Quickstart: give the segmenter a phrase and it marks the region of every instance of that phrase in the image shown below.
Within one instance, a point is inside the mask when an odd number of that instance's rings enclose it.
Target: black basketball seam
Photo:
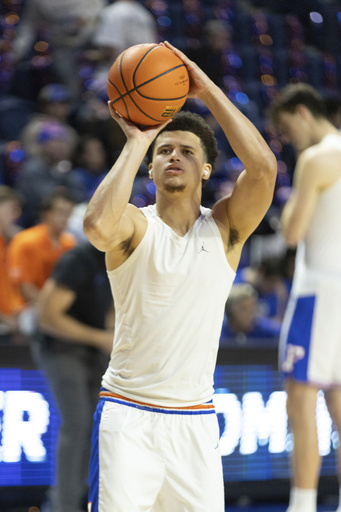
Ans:
[[[131,96],[126,85],[123,74],[123,63],[124,51],[120,59],[120,64],[119,68],[122,82],[127,92],[123,95],[121,95],[125,108],[128,119],[131,120],[128,108],[124,100],[124,96],[129,95],[129,97],[136,107],[144,114],[144,113],[135,102],[133,98]],[[139,65],[140,63],[145,57],[148,54],[155,48],[158,46],[153,46],[155,47],[150,48],[143,56],[138,64]],[[155,119],[147,115],[150,119],[155,120]]]
[[[144,112],[136,103],[134,99],[129,95],[129,97],[135,106],[140,112],[151,120],[161,122],[157,119],[152,117]],[[123,96],[121,96],[116,99],[112,101],[111,102],[112,105],[121,99],[123,101],[127,116],[127,117],[130,121],[132,119],[130,118],[128,108],[124,100]],[[116,88],[118,91],[117,87]],[[127,95],[126,93],[125,96]]]
[[[143,97],[146,99],[150,99],[157,100],[159,99],[144,96],[140,93],[139,93],[138,88],[143,86],[155,80],[160,77],[165,75],[172,71],[181,67],[185,67],[183,63],[180,64],[148,80],[137,86],[136,85],[135,80],[135,76],[137,71],[139,67],[150,52],[155,49],[159,47],[157,46],[150,48],[142,57],[135,67],[133,74],[132,79],[134,86],[133,92],[134,91],[135,91]],[[168,101],[167,97],[166,99],[161,99],[158,101]],[[185,96],[183,96],[178,98],[172,98],[175,99],[180,99]]]
[[[129,97],[132,92],[137,92],[142,98],[146,99],[150,99],[156,101],[172,101],[181,99],[187,96],[187,94],[185,94],[179,97],[171,98],[161,98],[149,97],[142,94],[138,89],[142,87],[160,77],[180,67],[184,66],[185,65],[179,65],[164,72],[156,76],[129,90],[127,88],[125,82],[124,85],[126,89],[126,92],[122,94],[118,91],[120,94],[120,98],[118,98],[113,102],[119,101],[117,100],[123,98],[128,95],[129,95]],[[109,83],[118,89],[110,79],[108,79]],[[124,83],[123,78],[121,74],[122,82],[123,80]],[[134,82],[134,77],[133,80]]]
[[[120,71],[121,79],[126,90],[129,95],[128,90],[128,89],[124,80],[122,69],[122,65],[123,57],[124,53],[123,53],[120,59],[120,65],[119,67]],[[130,118],[128,108],[124,100],[123,95],[122,98],[126,111],[128,119],[130,120]],[[130,98],[130,95],[129,96]]]
[[[138,89],[151,82],[177,69],[185,66],[184,64],[180,64],[161,73],[137,86],[136,87],[135,80],[135,75],[137,71],[138,68],[142,62],[144,57],[148,54],[146,53],[135,68],[132,79],[133,80],[134,88],[133,90],[137,92],[140,96],[146,99],[152,99],[156,101],[168,101],[180,99],[188,95],[186,93],[185,95],[175,98],[159,98],[161,99],[149,97],[142,94]]]
[[[152,120],[157,121],[157,119],[155,119],[144,112],[139,107],[131,96],[126,85],[123,74],[122,68],[122,64],[124,53],[123,53],[120,59],[119,66],[120,74],[123,85],[126,89],[126,93],[120,95],[120,97],[113,101],[112,100],[112,104],[116,103],[118,100],[122,99],[125,108],[126,114],[128,119],[131,120],[129,113],[129,110],[124,99],[124,96],[128,95],[130,99],[138,110],[146,116]],[[156,46],[150,49],[144,55],[141,60],[151,51],[156,47]],[[118,92],[120,92],[116,86],[109,80],[110,83],[116,88]]]
[[[117,99],[110,102],[112,106],[118,99],[122,99],[126,112],[127,116],[129,117],[128,107],[127,106],[123,96],[121,96],[121,94],[117,86],[108,79],[108,81],[116,90],[120,95]]]
[[[112,105],[113,104],[121,99],[125,100],[123,98],[129,95],[130,98],[130,93],[135,92],[137,92],[142,98],[151,100],[156,101],[173,101],[185,98],[187,94],[182,95],[184,96],[169,98],[160,98],[150,97],[146,96],[139,92],[137,88],[132,89],[127,92],[123,94],[120,94],[120,91],[114,85],[110,80],[108,80],[110,84],[114,86],[120,95],[119,97],[114,100],[111,101]],[[134,100],[131,97],[132,101]],[[145,84],[146,83],[142,84],[145,85]],[[142,86],[137,86],[140,87]]]
[[[131,93],[135,91],[144,99],[149,99],[155,101],[173,101],[185,98],[188,94],[175,98],[159,98],[161,99],[146,96],[139,92],[137,89],[149,83],[158,78],[167,74],[172,71],[181,67],[185,67],[185,65],[181,64],[170,69],[152,78],[136,87],[135,84],[135,74],[137,69],[148,54],[159,46],[154,46],[147,51],[141,58],[136,66],[133,74],[133,78],[134,88],[129,91],[127,87],[124,78],[122,68],[122,63],[124,54],[122,54],[119,65],[120,74],[122,82],[126,90],[125,94],[121,94],[120,92],[113,82],[109,78],[108,80],[111,85],[116,89],[120,96],[111,102],[112,105],[121,99],[123,101],[127,116],[130,121],[129,111],[127,106],[123,98],[128,95],[130,99],[138,110],[144,115],[148,118],[154,121],[158,121],[160,120],[152,117],[142,110],[139,106],[131,96]]]

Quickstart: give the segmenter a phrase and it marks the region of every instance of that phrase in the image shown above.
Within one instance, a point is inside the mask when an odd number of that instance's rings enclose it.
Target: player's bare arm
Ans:
[[[112,255],[113,261],[117,257],[121,262],[128,257],[129,253],[140,241],[146,228],[146,221],[138,208],[129,203],[134,180],[142,161],[149,146],[158,133],[167,123],[142,130],[132,123],[119,116],[109,103],[110,112],[113,118],[121,127],[128,139],[119,157],[112,168],[96,190],[88,206],[84,219],[84,231],[91,243],[100,250],[107,252],[108,256]]]
[[[242,246],[245,241],[259,224],[272,202],[277,170],[277,163],[274,155],[256,128],[229,100],[219,87],[215,85],[199,67],[182,53],[168,43],[164,43],[170,48],[183,60],[190,75],[191,82],[189,96],[200,98],[209,109],[222,128],[234,152],[244,165],[245,169],[238,179],[231,196],[223,199],[213,209],[213,215],[220,228],[228,253],[234,248],[234,253],[229,256],[230,264],[236,268]]]
[[[319,149],[318,146],[313,146],[302,153],[297,162],[294,174],[293,190],[288,200],[283,209],[281,217],[281,224],[283,233],[287,243],[291,246],[296,246],[298,242],[304,238],[314,211],[316,203],[321,192],[333,184],[341,176],[341,153],[336,151],[328,151]]]

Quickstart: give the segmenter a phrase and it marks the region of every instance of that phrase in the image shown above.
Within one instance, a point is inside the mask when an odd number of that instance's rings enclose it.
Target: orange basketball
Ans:
[[[155,44],[139,44],[129,48],[119,55],[109,70],[107,88],[109,99],[117,112],[123,117],[138,125],[157,125],[174,116],[181,108],[186,100],[189,89],[189,78],[187,70],[182,61],[167,47]]]

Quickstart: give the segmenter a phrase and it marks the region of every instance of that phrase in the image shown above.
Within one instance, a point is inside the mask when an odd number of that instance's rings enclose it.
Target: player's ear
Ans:
[[[211,164],[206,163],[203,168],[202,179],[207,180],[208,180],[211,174],[212,170],[212,168]]]
[[[149,178],[152,179],[153,179],[152,170],[152,164],[150,163],[148,167],[149,168],[148,172],[149,174]]]

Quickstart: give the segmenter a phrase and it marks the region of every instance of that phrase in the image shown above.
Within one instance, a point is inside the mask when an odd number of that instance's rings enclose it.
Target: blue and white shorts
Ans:
[[[208,512],[224,512],[224,488],[221,459],[219,447],[219,429],[213,402],[189,408],[173,408],[161,407],[134,401],[102,389],[94,420],[90,474],[89,512]]]
[[[281,331],[279,349],[279,366],[285,377],[291,377],[296,380],[313,384],[323,389],[333,386],[341,386],[341,289],[338,283],[329,282],[319,283],[314,292],[302,294],[292,294],[289,300]]]

